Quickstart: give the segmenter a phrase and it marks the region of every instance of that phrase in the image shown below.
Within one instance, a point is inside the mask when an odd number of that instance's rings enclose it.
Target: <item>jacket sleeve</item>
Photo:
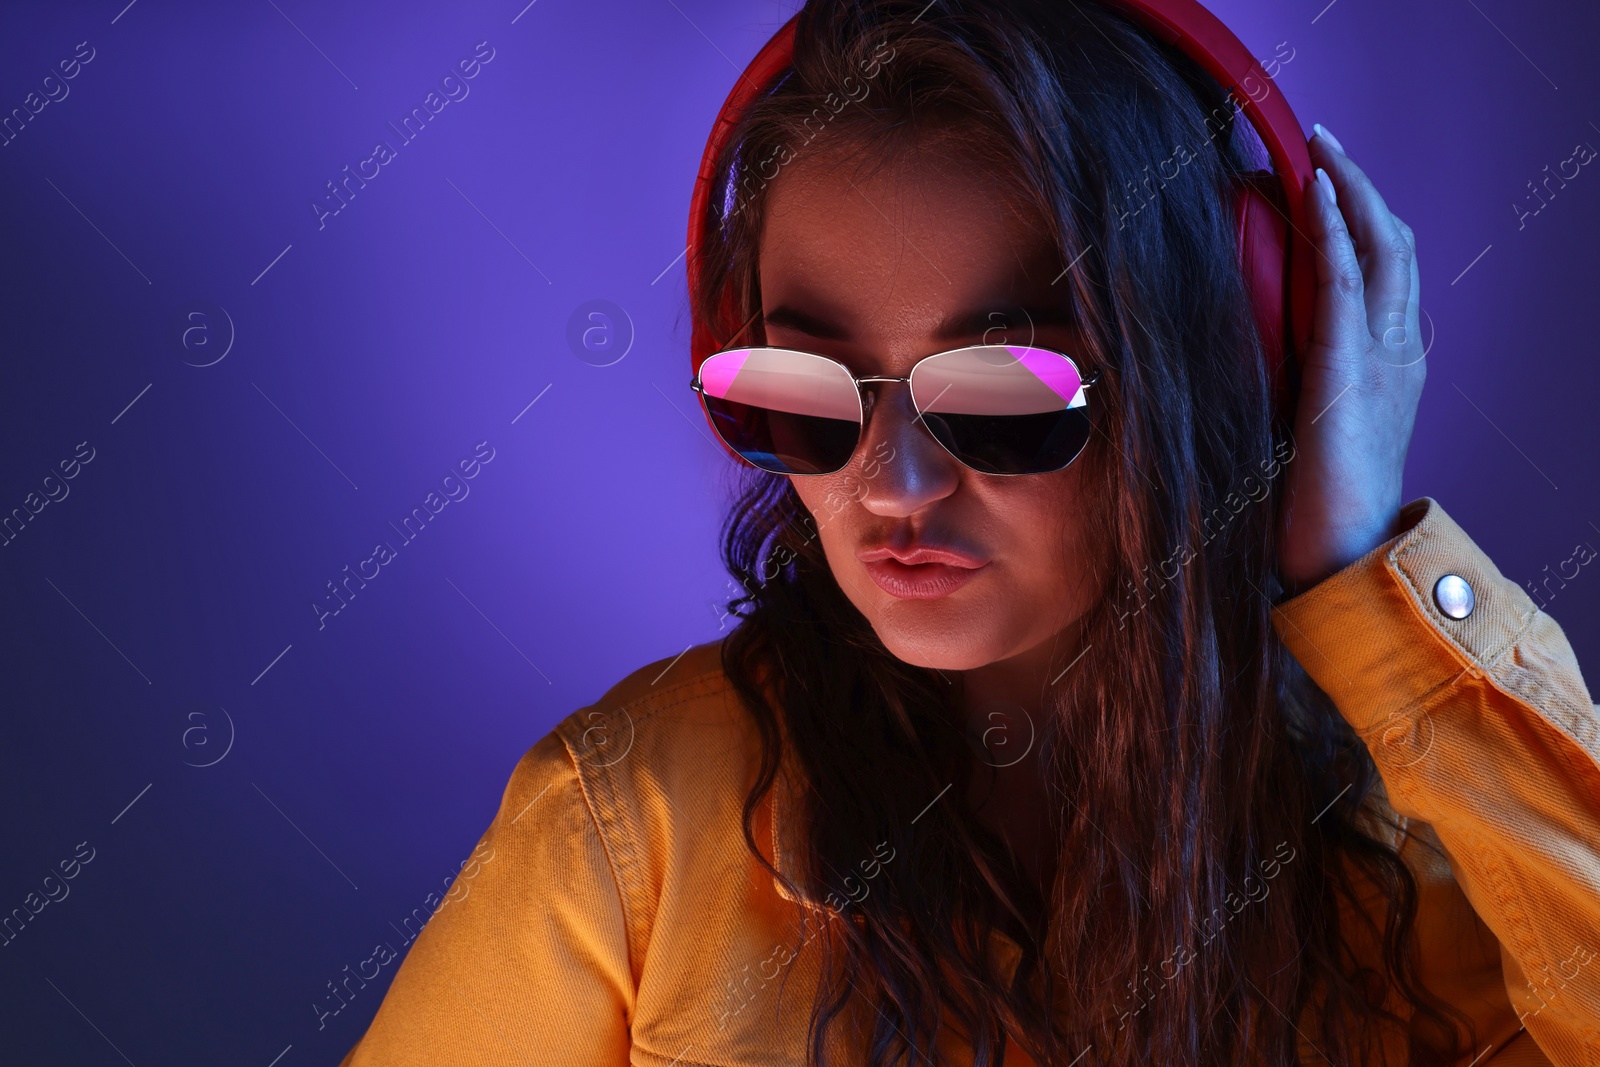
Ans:
[[[1287,647],[1364,740],[1395,812],[1430,824],[1470,905],[1499,941],[1503,982],[1518,1023],[1496,1049],[1478,1049],[1478,1066],[1529,1062],[1528,1037],[1554,1065],[1600,1065],[1600,718],[1565,634],[1522,588],[1505,577],[1432,498],[1424,497],[1404,506],[1400,534],[1320,583],[1274,607],[1274,625]],[[1473,593],[1470,612],[1454,578],[1435,591],[1447,574],[1463,580]]]
[[[634,997],[625,920],[610,861],[571,754],[554,731],[531,748],[518,763],[505,790],[499,811],[470,859],[416,937],[365,1035],[341,1062],[341,1067],[439,1067],[493,1063],[550,1063],[625,1066],[629,1060],[629,1025]]]

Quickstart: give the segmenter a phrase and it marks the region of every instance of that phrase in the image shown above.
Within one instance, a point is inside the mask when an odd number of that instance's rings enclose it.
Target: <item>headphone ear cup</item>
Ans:
[[[1251,299],[1267,365],[1267,376],[1277,412],[1286,416],[1290,390],[1286,372],[1288,324],[1285,310],[1288,290],[1287,263],[1287,217],[1280,203],[1281,187],[1274,173],[1258,170],[1242,177],[1235,190],[1234,205],[1237,243],[1243,276]]]

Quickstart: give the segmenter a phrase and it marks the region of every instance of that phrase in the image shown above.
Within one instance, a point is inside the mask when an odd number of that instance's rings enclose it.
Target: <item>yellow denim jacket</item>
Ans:
[[[720,668],[717,641],[643,667],[559,724],[520,759],[480,846],[409,950],[368,1030],[340,1067],[512,1064],[671,1067],[801,1064],[817,964],[818,903],[793,900],[748,854],[740,829],[741,805],[754,772],[758,740]],[[1479,1041],[1460,1066],[1600,1065],[1600,719],[1562,629],[1492,563],[1430,497],[1406,505],[1400,535],[1273,610],[1280,637],[1367,743],[1383,778],[1376,804],[1392,810],[1401,829],[1388,835],[1417,876],[1421,893],[1418,932],[1422,976],[1431,989],[1474,1018]],[[797,827],[785,819],[785,777],[756,823],[777,867],[789,872]],[[1435,602],[1435,585],[1447,573],[1465,579],[1476,598],[1470,615],[1454,619]],[[971,1064],[970,1047],[940,1038],[946,1062]],[[834,1041],[845,1062],[862,1062],[844,1028]],[[1015,964],[1017,947],[997,931],[994,949]],[[1324,1062],[1307,1040],[1302,1062]],[[1006,1061],[1030,1064],[1013,1042]]]

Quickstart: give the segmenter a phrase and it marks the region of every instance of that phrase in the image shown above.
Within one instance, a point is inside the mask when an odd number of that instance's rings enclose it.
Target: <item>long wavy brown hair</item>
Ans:
[[[1058,862],[1048,899],[1027,883],[1003,842],[960,803],[927,804],[947,786],[957,799],[990,764],[977,756],[948,678],[894,658],[833,579],[809,514],[785,477],[746,469],[723,531],[723,557],[744,588],[729,606],[742,620],[723,644],[724,668],[759,726],[763,759],[743,810],[747,847],[771,871],[754,835],[754,816],[783,764],[798,771],[805,839],[798,892],[819,900],[888,843],[895,857],[828,933],[807,1058],[819,1065],[847,1007],[868,1002],[870,1065],[934,1062],[934,1034],[947,1025],[970,1039],[977,1065],[1001,1064],[1007,1032],[1041,1064],[1293,1064],[1302,1036],[1334,1067],[1379,1062],[1385,1028],[1412,1064],[1452,1062],[1470,1044],[1451,1021],[1471,1022],[1421,986],[1415,960],[1416,881],[1370,819],[1378,779],[1365,745],[1287,653],[1270,623],[1275,600],[1274,509],[1294,453],[1288,429],[1276,418],[1237,254],[1228,189],[1259,162],[1259,147],[1224,90],[1194,64],[1108,8],[1083,0],[810,0],[800,12],[792,70],[746,114],[721,159],[690,298],[692,313],[726,344],[762,342],[757,261],[763,208],[773,182],[807,153],[870,168],[930,139],[956,137],[991,166],[997,186],[1029,197],[1072,267],[1060,289],[1086,336],[1088,365],[1101,368],[1085,499],[1071,501],[1104,536],[1105,596],[1082,621],[1081,657],[1056,682],[1036,740],[1055,803],[1047,814]],[[989,930],[1007,931],[1024,949],[1011,981],[984,947]],[[1381,946],[1382,971],[1359,967],[1355,942]],[[1376,919],[1356,903],[1363,893],[1383,903]],[[1340,900],[1353,905],[1358,924],[1340,923]]]

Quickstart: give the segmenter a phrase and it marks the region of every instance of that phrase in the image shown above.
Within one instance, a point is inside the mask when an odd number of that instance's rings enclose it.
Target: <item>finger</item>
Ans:
[[[1408,366],[1421,361],[1424,355],[1420,329],[1420,283],[1419,268],[1414,231],[1402,220],[1395,216],[1395,223],[1410,250],[1408,298],[1404,312],[1387,312],[1381,339],[1385,354],[1381,357],[1384,361],[1397,366]]]
[[[1337,352],[1364,351],[1369,341],[1361,268],[1343,217],[1325,184],[1329,179],[1315,177],[1308,183],[1304,194],[1309,206],[1308,219],[1310,234],[1316,253],[1316,285],[1312,347]]]
[[[1410,272],[1412,249],[1380,194],[1365,173],[1341,150],[1335,147],[1320,131],[1309,143],[1314,162],[1327,171],[1331,178],[1363,271],[1365,298],[1369,321],[1380,333],[1392,314],[1404,316],[1410,297]]]
[[[1396,222],[1410,249],[1408,273],[1409,277],[1408,300],[1405,316],[1408,327],[1420,339],[1420,278],[1415,236],[1413,230],[1396,216]]]

